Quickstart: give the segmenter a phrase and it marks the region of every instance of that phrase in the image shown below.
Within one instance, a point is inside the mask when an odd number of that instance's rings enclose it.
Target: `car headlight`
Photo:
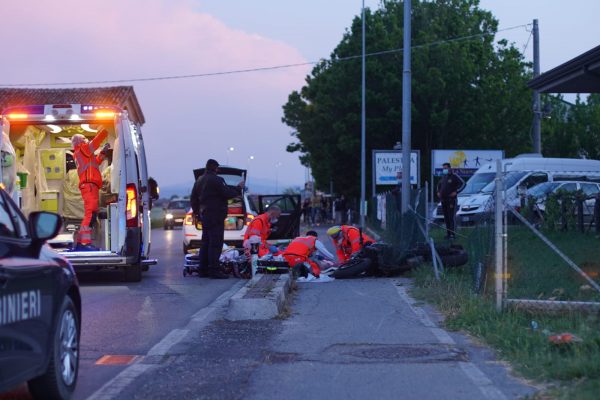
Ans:
[[[168,212],[165,216],[166,219],[173,219],[173,214],[169,213]]]

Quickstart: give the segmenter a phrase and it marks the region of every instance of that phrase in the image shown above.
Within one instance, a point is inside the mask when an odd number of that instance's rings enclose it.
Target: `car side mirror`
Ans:
[[[58,214],[47,212],[31,212],[29,219],[29,223],[30,233],[33,240],[43,242],[56,237],[60,231],[62,226],[62,219]]]
[[[150,198],[153,200],[158,200],[159,196],[159,189],[158,184],[154,178],[149,178],[148,181],[149,190]]]

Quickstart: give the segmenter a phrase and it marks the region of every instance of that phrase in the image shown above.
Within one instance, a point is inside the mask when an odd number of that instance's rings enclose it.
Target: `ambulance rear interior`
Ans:
[[[140,128],[127,120],[127,113],[117,107],[68,104],[19,107],[5,109],[2,119],[2,152],[14,151],[14,164],[3,163],[3,183],[12,193],[25,215],[41,210],[54,212],[64,216],[63,232],[49,243],[76,266],[141,268],[147,260],[150,243],[150,204],[146,163]],[[101,147],[107,142],[112,150],[112,160],[104,160],[100,166],[103,182],[100,194],[98,219],[93,232],[93,245],[98,251],[73,252],[78,230],[84,214],[83,202],[79,188],[79,178],[73,156],[71,137],[76,134],[82,134],[91,141],[102,127],[108,131],[108,137]],[[10,140],[10,146],[6,141],[7,136]]]

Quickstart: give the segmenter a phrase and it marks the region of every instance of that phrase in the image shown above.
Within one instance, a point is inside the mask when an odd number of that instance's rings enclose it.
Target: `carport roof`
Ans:
[[[77,104],[110,105],[120,107],[128,111],[130,120],[142,125],[146,122],[136,95],[132,86],[115,86],[113,87],[79,88],[36,89],[30,88],[0,88],[0,112],[8,107],[17,106],[53,104]]]
[[[562,64],[530,81],[528,84],[529,87],[544,93],[600,93],[600,46],[598,46]]]

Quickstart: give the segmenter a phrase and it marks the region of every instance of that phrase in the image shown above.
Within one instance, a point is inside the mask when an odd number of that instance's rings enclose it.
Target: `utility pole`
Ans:
[[[533,90],[533,97],[533,152],[541,154],[542,150],[541,141],[541,107],[540,94],[538,90]],[[538,19],[533,19],[533,50],[534,78],[540,75],[540,62],[539,39],[539,30]]]
[[[366,87],[366,70],[365,53],[366,49],[365,38],[365,6],[364,0],[362,0],[362,78],[361,121],[361,194],[359,211],[360,209],[360,226],[363,230],[365,229],[366,201],[366,99],[365,95]]]
[[[411,0],[404,0],[404,9],[403,66],[403,76],[402,121],[402,181],[401,204],[401,210],[403,214],[408,211],[408,207],[410,199],[411,153],[411,13],[412,5]]]

